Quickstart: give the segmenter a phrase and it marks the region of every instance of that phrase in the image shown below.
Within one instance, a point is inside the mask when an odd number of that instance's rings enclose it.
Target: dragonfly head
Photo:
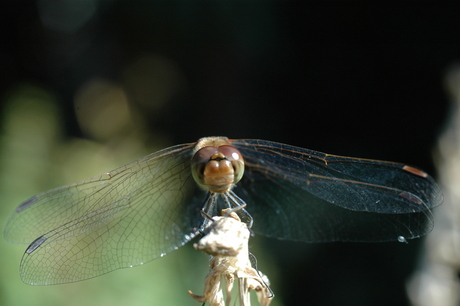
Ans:
[[[192,159],[192,174],[196,182],[203,188],[212,192],[221,193],[228,191],[235,184],[240,181],[244,173],[244,161],[240,152],[234,147],[230,145],[221,145],[219,146],[205,146],[197,150]]]

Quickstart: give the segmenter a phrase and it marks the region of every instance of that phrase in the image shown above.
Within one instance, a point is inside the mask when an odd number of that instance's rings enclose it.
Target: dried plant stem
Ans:
[[[214,217],[213,222],[209,228],[209,233],[194,245],[195,249],[205,252],[211,255],[210,262],[210,271],[205,280],[204,296],[195,295],[189,290],[189,294],[196,300],[202,303],[208,302],[212,306],[218,306],[231,305],[231,294],[235,278],[239,280],[238,290],[239,302],[240,306],[250,306],[250,289],[255,290],[258,294],[259,301],[263,306],[267,306],[271,303],[272,296],[266,284],[268,280],[264,282],[256,269],[252,268],[249,258],[248,244],[250,233],[245,223],[241,222],[238,216],[234,212],[230,216],[220,217]],[[222,288],[222,278],[225,278],[226,298],[224,303]]]

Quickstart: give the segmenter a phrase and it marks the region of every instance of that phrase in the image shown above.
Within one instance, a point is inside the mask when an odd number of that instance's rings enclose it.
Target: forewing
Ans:
[[[404,164],[389,162],[337,156],[278,143],[259,140],[240,140],[231,142],[242,153],[247,167],[259,172],[284,179],[313,195],[335,205],[351,210],[381,213],[410,213],[428,210],[442,203],[442,193],[439,187],[430,176],[421,170]]]
[[[25,253],[21,263],[21,276],[24,282],[32,284],[52,284],[72,282],[94,277],[117,269],[142,264],[155,258],[162,256],[189,241],[196,234],[201,218],[200,213],[202,192],[197,189],[190,172],[190,162],[193,144],[176,146],[154,153],[101,176],[52,190],[38,195],[23,202],[9,220],[5,230],[5,236],[9,241],[31,243]]]
[[[238,194],[248,203],[247,209],[254,219],[253,229],[257,232],[270,237],[313,242],[328,241],[364,241],[368,242],[397,240],[399,236],[414,238],[429,232],[433,226],[431,208],[441,204],[443,195],[433,179],[420,170],[397,163],[359,159],[335,156],[282,144],[258,140],[238,140],[231,143],[238,148],[244,157],[246,168],[244,177],[234,190]]]

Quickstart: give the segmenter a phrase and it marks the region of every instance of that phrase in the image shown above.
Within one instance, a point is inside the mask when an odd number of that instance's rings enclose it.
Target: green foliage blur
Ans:
[[[98,79],[92,81],[81,89],[75,100],[76,108],[88,114],[79,119],[79,124],[94,140],[64,137],[62,132],[63,124],[58,101],[52,93],[42,88],[24,83],[13,88],[5,97],[4,111],[1,118],[0,152],[0,225],[3,229],[8,217],[22,201],[35,194],[56,187],[101,174],[147,154],[162,147],[146,147],[142,142],[144,132],[139,120],[133,120],[131,113],[128,109],[126,96],[120,86]],[[199,305],[186,292],[190,290],[197,294],[202,294],[204,279],[208,271],[207,255],[194,251],[190,244],[164,257],[140,267],[119,270],[90,280],[70,284],[50,286],[30,286],[21,282],[18,271],[20,259],[27,245],[9,245],[4,239],[0,239],[1,254],[0,259],[0,305],[88,305]],[[167,140],[158,136],[160,145],[167,146]],[[36,233],[38,237],[44,233]]]

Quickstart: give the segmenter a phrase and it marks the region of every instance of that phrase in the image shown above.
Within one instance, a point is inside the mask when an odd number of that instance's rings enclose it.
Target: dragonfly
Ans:
[[[421,169],[400,163],[332,155],[272,141],[247,139],[237,140],[224,137],[205,137],[196,142],[177,145],[155,152],[109,172],[72,184],[47,191],[31,197],[20,204],[9,218],[3,234],[7,241],[28,244],[20,264],[21,279],[27,284],[45,285],[75,282],[95,277],[117,269],[138,266],[176,250],[200,234],[209,223],[209,217],[220,215],[221,209],[232,208],[254,233],[274,238],[307,242],[353,241],[362,242],[403,241],[422,236],[433,229],[432,209],[442,203],[443,195],[433,178]]]

